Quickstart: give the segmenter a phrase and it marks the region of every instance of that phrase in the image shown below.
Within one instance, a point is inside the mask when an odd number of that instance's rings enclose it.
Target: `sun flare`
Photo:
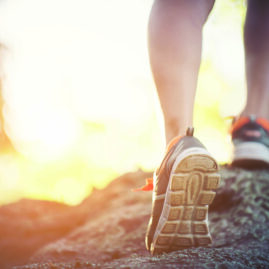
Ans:
[[[93,187],[102,188],[121,173],[140,168],[152,171],[159,162],[164,149],[163,128],[160,116],[160,110],[148,62],[146,35],[148,16],[152,1],[103,0],[97,1],[75,0],[51,0],[45,1],[24,0],[10,1],[4,0],[0,6],[0,39],[7,49],[3,60],[4,76],[3,84],[5,129],[18,153],[3,153],[0,157],[0,188],[3,193],[0,198],[0,203],[6,203],[24,197],[54,200],[71,204],[77,204],[90,193]],[[245,7],[239,7],[232,1],[216,4],[213,14],[210,18],[204,32],[205,38],[195,112],[195,126],[198,136],[220,162],[227,162],[229,158],[229,139],[227,135],[227,125],[223,119],[225,116],[237,114],[243,107],[245,100],[243,68],[243,55],[241,30]],[[232,6],[234,11],[227,12]]]

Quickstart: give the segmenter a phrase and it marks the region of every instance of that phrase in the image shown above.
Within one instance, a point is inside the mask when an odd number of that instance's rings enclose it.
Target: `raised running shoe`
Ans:
[[[235,120],[232,126],[231,132],[234,149],[233,150],[233,158],[232,165],[245,168],[254,168],[269,167],[269,121],[263,118],[258,118],[253,115],[248,116],[250,117],[241,117],[237,120]]]
[[[153,189],[151,217],[148,226],[146,234],[146,247],[153,255],[196,246],[206,246],[211,245],[212,241],[208,225],[208,205],[211,204],[215,196],[215,191],[219,184],[220,180],[220,176],[218,173],[218,164],[198,139],[193,136],[193,128],[187,128],[186,136],[174,138],[169,145],[165,156],[159,168],[155,171],[152,186],[148,185],[144,190]]]

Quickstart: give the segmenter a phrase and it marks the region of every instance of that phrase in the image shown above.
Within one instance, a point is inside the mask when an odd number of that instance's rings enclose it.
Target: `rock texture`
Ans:
[[[141,268],[269,268],[269,170],[260,170],[252,171],[223,167],[221,170],[222,182],[215,199],[210,208],[210,228],[214,242],[211,248],[192,248],[152,257],[146,252],[144,244],[144,236],[151,208],[151,193],[132,192],[131,190],[144,184],[144,179],[150,175],[141,171],[124,175],[116,179],[104,190],[95,190],[80,206],[72,207],[56,203],[43,201],[25,200],[12,204],[0,207],[0,268],[32,269],[43,268]]]

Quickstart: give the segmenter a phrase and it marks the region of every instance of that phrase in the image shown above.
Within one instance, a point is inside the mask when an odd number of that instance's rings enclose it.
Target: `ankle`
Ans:
[[[181,120],[181,122],[177,119],[172,119],[174,120],[167,121],[165,124],[166,144],[167,143],[168,144],[173,138],[177,136],[181,136],[185,135],[186,131],[188,127],[192,127],[192,121],[187,122],[187,121],[183,123]]]

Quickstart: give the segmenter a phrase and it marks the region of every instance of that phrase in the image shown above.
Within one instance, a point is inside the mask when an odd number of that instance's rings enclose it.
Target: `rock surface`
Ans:
[[[131,190],[144,184],[144,179],[151,175],[141,171],[124,175],[116,179],[106,188],[102,190],[96,190],[82,203],[75,207],[68,206],[52,202],[28,200],[23,200],[16,203],[0,207],[0,268],[34,269],[41,268],[151,268],[269,268],[269,170],[250,171],[224,167],[221,169],[222,181],[216,197],[210,208],[210,229],[214,242],[212,248],[192,248],[152,257],[147,252],[144,245],[144,238],[151,207],[151,193],[132,192]]]

